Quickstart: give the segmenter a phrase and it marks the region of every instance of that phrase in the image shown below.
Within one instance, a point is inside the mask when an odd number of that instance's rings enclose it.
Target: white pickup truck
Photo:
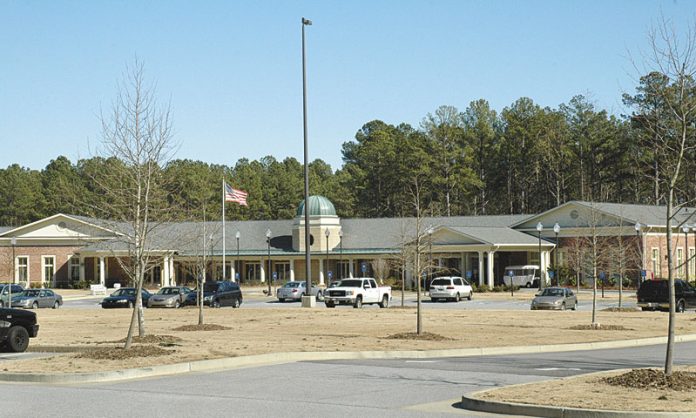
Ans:
[[[351,304],[355,308],[361,308],[363,304],[378,304],[382,308],[387,308],[391,299],[391,288],[388,286],[378,286],[374,278],[354,278],[352,279],[343,279],[334,286],[326,289],[324,293],[324,299],[326,307],[333,308],[338,304]]]

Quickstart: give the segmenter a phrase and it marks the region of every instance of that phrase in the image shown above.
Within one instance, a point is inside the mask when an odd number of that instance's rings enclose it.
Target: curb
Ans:
[[[668,337],[654,337],[644,339],[536,346],[492,347],[419,351],[372,351],[350,352],[285,352],[195,361],[180,363],[111,371],[83,373],[0,373],[0,382],[16,382],[62,384],[109,382],[140,378],[155,377],[185,373],[217,371],[246,367],[271,365],[302,361],[348,360],[371,359],[424,359],[454,357],[466,357],[519,354],[527,354],[620,348],[665,344]],[[675,336],[675,342],[687,342],[696,341],[696,334]]]
[[[458,405],[459,408],[475,411],[511,415],[520,415],[549,418],[685,418],[694,416],[694,412],[650,412],[648,411],[638,412],[574,408],[566,407],[559,407],[491,401],[476,399],[475,395],[479,394],[486,391],[481,391],[462,397],[462,401]]]

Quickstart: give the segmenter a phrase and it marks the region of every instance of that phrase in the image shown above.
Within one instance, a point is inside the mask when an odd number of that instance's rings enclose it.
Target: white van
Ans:
[[[505,285],[510,286],[512,281],[512,285],[530,288],[535,285],[534,281],[537,280],[537,285],[539,278],[538,274],[539,269],[539,265],[516,265],[504,267],[505,269],[503,281]]]

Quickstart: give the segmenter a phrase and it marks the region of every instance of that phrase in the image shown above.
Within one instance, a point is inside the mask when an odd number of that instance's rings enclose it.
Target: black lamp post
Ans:
[[[304,219],[305,223],[304,228],[305,238],[304,236],[305,246],[305,261],[306,289],[311,290],[311,267],[310,244],[309,211],[309,183],[308,154],[308,140],[307,117],[307,99],[306,76],[305,32],[305,26],[313,25],[311,21],[302,17],[301,21],[302,29],[302,68],[303,90],[303,119],[304,153]]]
[[[543,229],[543,225],[540,221],[536,226],[536,230],[538,231],[539,255],[539,274],[540,272],[539,290],[541,291],[543,284],[544,277],[543,276],[543,271],[541,245],[541,233]]]
[[[272,296],[271,281],[272,277],[271,266],[270,250],[271,230],[267,228],[266,234],[267,248],[268,254],[267,252],[268,271],[266,279],[268,284],[268,296]]]
[[[692,225],[691,230],[694,234],[695,248],[696,246],[696,225]],[[695,277],[695,284],[696,282],[696,275]]]
[[[330,231],[328,228],[325,230],[326,244],[326,264],[325,268],[326,274],[326,279],[327,287],[329,286],[331,282],[331,278],[329,274],[329,243]]]
[[[555,235],[555,240],[556,246],[554,250],[554,269],[556,277],[556,280],[557,286],[561,286],[560,277],[558,263],[558,249],[559,245],[558,236],[561,229],[560,225],[557,223],[555,223],[553,228]]]
[[[241,237],[240,231],[237,231],[235,235],[237,246],[237,257],[236,264],[237,264],[235,273],[239,275],[239,283],[241,283],[242,279],[240,259],[240,235]]]
[[[688,284],[689,280],[689,264],[688,243],[688,238],[689,226],[685,224],[682,228],[683,233],[684,231],[685,241],[685,255],[684,259],[686,260],[685,265],[685,280]]]
[[[429,228],[428,226],[427,232],[429,239],[429,273],[426,277],[426,282],[424,288],[424,295],[427,290],[428,290],[429,284],[432,280],[433,257],[432,250],[432,239],[433,229],[431,225]]]
[[[641,236],[641,230],[642,226],[638,221],[634,227],[636,232],[638,249],[640,259],[638,264],[639,268],[638,285],[642,282],[642,274],[644,269],[643,264],[643,260],[644,258],[642,241]]]
[[[342,240],[343,234],[341,229],[338,233],[339,237],[340,258],[340,259],[338,275],[338,279],[340,280],[343,278],[342,276],[343,262],[342,255],[343,247]]]
[[[13,269],[12,278],[8,287],[8,307],[12,309],[12,286],[10,285],[14,284],[16,277],[16,263],[15,259],[16,259],[15,255],[16,237],[12,237],[11,239],[12,251],[12,263]],[[27,282],[27,287],[29,287],[28,283]]]

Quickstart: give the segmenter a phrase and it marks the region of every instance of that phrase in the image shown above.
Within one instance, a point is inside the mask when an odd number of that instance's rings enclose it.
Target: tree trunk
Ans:
[[[666,228],[667,232],[668,274],[669,302],[668,336],[667,341],[664,374],[671,377],[673,369],[673,352],[675,329],[675,293],[673,271],[673,264],[671,255],[672,247],[672,231],[671,224],[673,201],[673,188],[670,188],[667,201],[667,223]]]

